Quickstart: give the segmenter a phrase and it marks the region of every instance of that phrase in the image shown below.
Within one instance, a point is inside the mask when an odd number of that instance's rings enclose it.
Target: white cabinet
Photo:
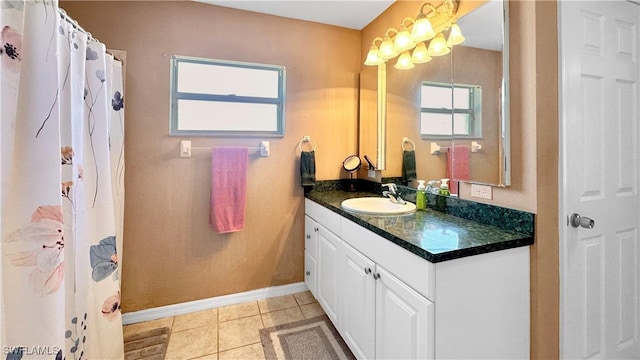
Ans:
[[[375,318],[376,282],[373,277],[376,270],[376,264],[349,245],[343,243],[342,280],[342,301],[340,326],[343,338],[358,359],[375,359]]]
[[[375,359],[434,359],[434,304],[379,266],[376,271],[376,326]]]
[[[529,357],[530,330],[529,281],[529,247],[521,247],[436,263],[432,263],[361,226],[306,198],[305,234],[310,236],[305,241],[305,282],[354,354],[358,359],[427,359],[468,358],[519,359]]]
[[[432,359],[434,355],[433,343],[434,313],[433,304],[387,271],[344,242],[343,241],[342,282],[341,332],[345,341],[358,359]]]
[[[335,323],[338,319],[340,275],[340,269],[339,265],[341,246],[341,239],[321,225],[318,225],[317,240],[317,280],[316,287],[317,293],[316,298],[329,318]]]

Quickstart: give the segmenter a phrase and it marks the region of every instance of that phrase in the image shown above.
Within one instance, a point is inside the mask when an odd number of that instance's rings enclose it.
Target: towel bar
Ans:
[[[437,155],[448,150],[448,147],[443,147],[439,146],[436,142],[431,142],[430,147],[431,152],[430,150],[431,155]]]
[[[202,147],[192,146],[191,141],[189,140],[180,140],[180,157],[191,157],[192,150],[211,150],[213,147]],[[269,141],[261,141],[260,146],[258,147],[248,147],[248,151],[260,151],[260,157],[268,157],[270,154],[270,145]]]
[[[450,148],[448,147],[442,147],[437,144],[438,143],[432,142],[431,145],[431,154],[433,155],[437,155],[448,150]],[[476,141],[472,141],[471,144],[470,149],[472,153],[476,153],[480,151],[482,149],[482,145]]]

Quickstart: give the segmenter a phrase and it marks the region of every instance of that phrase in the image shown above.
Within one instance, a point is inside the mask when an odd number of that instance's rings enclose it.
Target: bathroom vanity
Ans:
[[[382,216],[358,214],[344,211],[339,205],[347,198],[373,195],[338,191],[307,193],[305,201],[305,282],[352,351],[360,359],[428,359],[463,358],[520,359],[529,357],[530,330],[529,277],[529,247],[533,242],[533,215],[503,209],[507,214],[490,214],[497,219],[513,223],[516,230],[481,223],[431,209],[406,215]],[[451,201],[449,212],[461,211],[472,217],[475,210],[457,199],[445,199]]]

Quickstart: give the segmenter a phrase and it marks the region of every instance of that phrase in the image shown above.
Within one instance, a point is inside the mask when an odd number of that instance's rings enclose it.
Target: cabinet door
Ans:
[[[317,282],[316,280],[317,276],[316,271],[316,259],[310,256],[309,252],[305,250],[304,269],[305,267],[305,283],[307,287],[313,295],[315,297],[317,297],[317,290],[316,286]]]
[[[316,258],[316,241],[318,229],[318,225],[317,222],[308,216],[305,215],[305,250],[308,251],[311,257]]]
[[[434,359],[434,348],[434,304],[386,271],[378,266],[374,275],[376,282],[376,359]]]
[[[340,273],[339,261],[340,259],[341,239],[322,226],[318,224],[317,241],[317,255],[316,259],[317,265],[317,281],[316,285],[317,291],[317,299],[330,319],[336,324],[338,320],[339,292],[339,287],[340,283],[339,279]]]
[[[358,359],[375,359],[375,281],[372,275],[376,271],[375,263],[347,244],[343,241],[342,262],[342,272],[341,279],[342,283],[340,321],[341,334],[351,350]]]
[[[305,284],[312,294],[317,298],[317,264],[316,266],[317,243],[318,223],[309,216],[305,215],[305,253],[304,274]]]

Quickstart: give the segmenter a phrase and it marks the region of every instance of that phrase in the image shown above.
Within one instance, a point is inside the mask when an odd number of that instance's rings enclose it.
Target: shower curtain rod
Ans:
[[[64,9],[60,8],[57,8],[58,12],[64,20],[70,23],[76,29],[84,33],[88,36],[89,39],[94,39],[92,40],[100,41],[99,40],[93,37],[90,32],[87,31],[79,25],[79,23],[68,15]]]
[[[88,36],[88,40],[94,40],[98,42],[100,42],[97,38],[93,37],[91,33],[87,31],[75,20],[68,15],[64,9],[60,8],[57,8],[58,12],[63,19],[69,23],[76,29],[84,33]],[[122,63],[122,60],[116,57],[112,54],[108,52],[106,52],[113,56],[115,61],[116,60]]]

